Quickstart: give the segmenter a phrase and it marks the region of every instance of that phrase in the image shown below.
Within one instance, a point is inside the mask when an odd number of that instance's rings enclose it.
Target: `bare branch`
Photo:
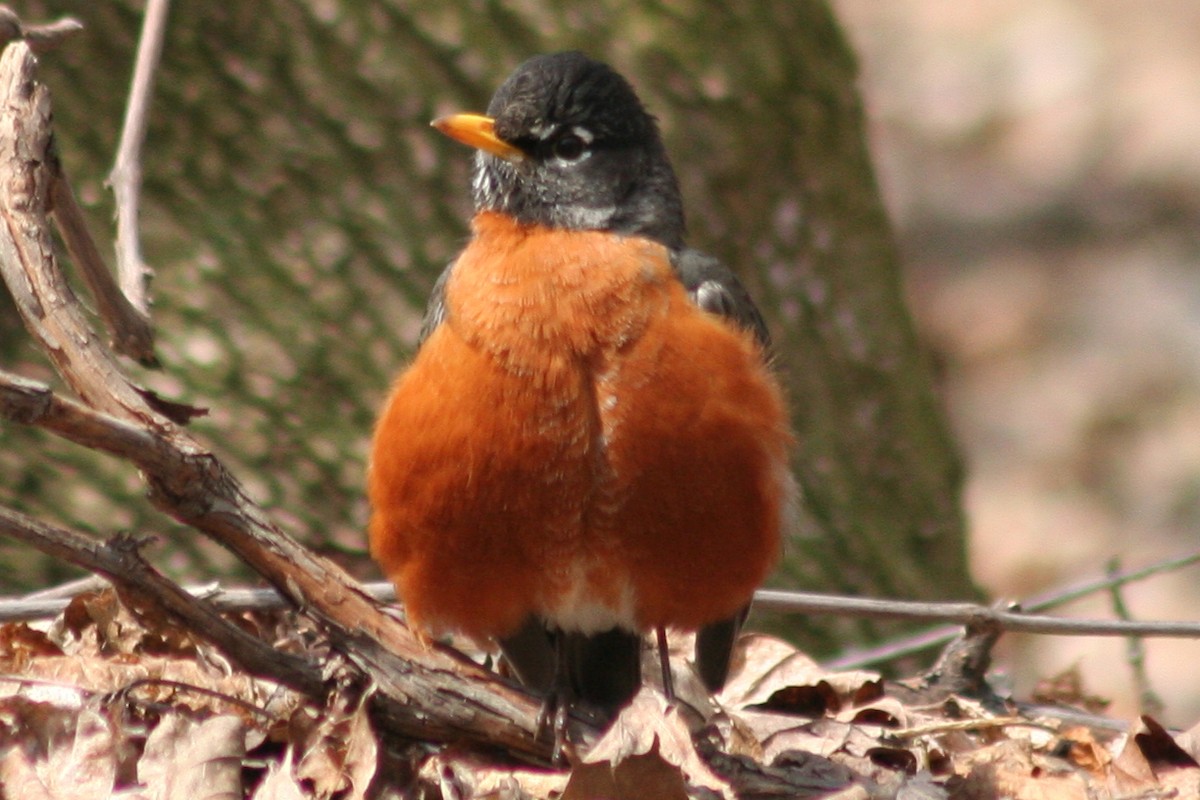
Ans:
[[[18,15],[7,5],[0,5],[0,46],[14,40],[23,39],[35,53],[41,54],[55,49],[67,39],[82,31],[84,26],[78,20],[68,17],[49,23],[37,25],[24,25]]]
[[[157,68],[162,52],[170,0],[149,0],[146,7],[122,133],[114,166],[109,179],[117,203],[117,240],[116,244],[119,282],[125,295],[142,316],[149,316],[147,285],[152,273],[141,257],[139,232],[140,191],[142,182],[141,153],[147,129],[147,114]]]
[[[152,470],[167,470],[174,466],[172,459],[173,452],[163,439],[147,428],[93,409],[74,401],[59,397],[46,385],[0,371],[0,416],[25,424],[40,427],[77,444],[116,456],[136,461]]]
[[[1180,570],[1200,563],[1200,550],[1192,550],[1181,555],[1173,556],[1136,569],[1109,572],[1063,587],[1056,588],[1022,601],[1021,606],[1028,611],[1040,611],[1060,606],[1099,591],[1106,591],[1162,573]]]
[[[248,672],[281,682],[311,697],[320,698],[323,692],[323,683],[319,666],[298,657],[279,652],[270,645],[224,619],[214,607],[192,596],[152,568],[140,555],[137,542],[129,537],[118,537],[103,544],[81,534],[43,523],[8,509],[0,508],[0,533],[24,542],[53,557],[65,560],[108,577],[135,612],[139,608],[161,608],[186,623],[189,629],[202,635]]]
[[[52,211],[72,257],[78,265],[97,303],[98,310],[110,332],[114,348],[148,366],[155,365],[152,333],[147,316],[121,294],[90,235],[74,194],[51,143],[48,114],[49,102],[44,89],[36,85],[32,61],[18,55],[24,51],[13,49],[14,56],[4,71],[7,98],[18,103],[12,110],[21,129],[10,143],[15,149],[7,154],[6,171],[16,178],[21,192],[31,189],[29,208],[15,209],[9,223],[35,223],[28,231],[46,233],[39,217]],[[0,6],[0,39],[24,38],[29,49],[39,52],[58,43],[62,37],[83,27],[70,19],[43,26],[23,26],[17,15],[5,6]],[[42,258],[53,258],[50,248],[42,246],[39,252],[27,252],[24,269],[51,276],[58,271],[39,269],[37,262]],[[5,193],[11,200],[16,186],[9,186]],[[15,240],[25,239],[15,230],[9,236]],[[28,324],[30,307],[22,308]],[[17,152],[22,145],[28,145],[28,152]],[[20,163],[27,158],[37,159],[32,162]]]
[[[27,44],[18,41],[6,47],[0,61],[0,105],[6,121],[0,133],[0,275],[8,285],[24,323],[73,390],[89,405],[111,414],[167,424],[151,407],[122,371],[117,360],[93,332],[55,258],[47,215],[51,207],[56,175],[50,123],[51,111],[49,91],[35,80],[36,60]]]
[[[1092,578],[1048,591],[1022,601],[1020,607],[1029,612],[1051,609],[1095,593],[1148,578],[1161,573],[1179,570],[1200,563],[1200,551],[1193,550],[1137,569]],[[854,669],[890,661],[946,645],[960,633],[959,626],[941,626],[912,635],[907,635],[871,648],[849,652],[827,664],[831,669]]]
[[[119,289],[101,255],[88,229],[74,192],[60,163],[56,163],[57,173],[52,190],[52,213],[72,259],[79,268],[97,304],[97,310],[109,331],[114,349],[146,366],[158,366],[154,351],[154,338],[148,315],[137,309]]]
[[[1164,707],[1162,701],[1152,687],[1146,667],[1146,656],[1143,636],[1132,632],[1126,640],[1126,658],[1132,674],[1137,693],[1141,713],[1155,715],[1161,714]],[[1120,620],[1131,620],[1132,616],[1119,586],[1113,586],[1109,591],[1114,613]],[[1119,558],[1112,558],[1109,563],[1107,571],[1111,574],[1117,574],[1120,570]]]
[[[881,600],[777,590],[759,590],[755,596],[755,611],[770,613],[795,614],[819,613],[842,616],[939,620],[969,624],[981,621],[996,624],[1000,630],[1029,633],[1107,637],[1139,635],[1178,638],[1200,638],[1200,622],[1187,622],[1077,619],[1004,611],[977,604]],[[186,588],[191,595],[204,598],[221,611],[255,611],[279,609],[291,605],[274,589],[237,588],[208,584]],[[0,620],[48,617],[61,612],[72,595],[65,593],[54,599],[39,599],[35,605],[30,597],[0,601]],[[361,585],[362,590],[376,601],[386,603],[396,601],[395,589],[390,582],[375,582]],[[0,372],[0,416],[5,406],[5,376]],[[945,628],[961,636],[962,626],[955,625]],[[18,609],[24,609],[25,616],[18,615]],[[933,632],[940,635],[941,627]]]
[[[1144,635],[1183,638],[1200,638],[1200,622],[1136,622],[1125,620],[1079,620],[1009,611],[971,603],[916,602],[830,596],[823,594],[761,590],[755,596],[755,608],[791,613],[826,613],[882,619],[949,621],[965,625],[990,623],[1010,632],[1087,636],[1115,636]]]
[[[15,598],[0,598],[0,623],[14,621],[28,621],[54,618],[66,608],[74,597],[110,585],[101,578],[91,576],[56,587]],[[276,611],[294,606],[279,593],[270,588],[224,587],[214,583],[187,586],[183,589],[194,597],[203,599],[221,612],[247,612]],[[393,585],[385,581],[361,585],[364,592],[378,602],[389,603],[396,601],[396,594]]]

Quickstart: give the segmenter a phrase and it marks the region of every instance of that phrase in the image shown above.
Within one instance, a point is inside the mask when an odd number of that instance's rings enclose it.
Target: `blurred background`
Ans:
[[[630,77],[661,120],[683,182],[696,244],[715,251],[748,275],[778,333],[790,319],[787,305],[763,273],[771,262],[805,270],[804,213],[786,185],[820,173],[820,164],[796,163],[785,146],[797,120],[817,121],[836,104],[818,83],[788,84],[790,68],[813,57],[807,2],[547,2],[410,4],[396,0],[264,0],[260,4],[174,5],[145,156],[144,244],[157,273],[152,289],[163,372],[138,374],[158,392],[213,410],[194,425],[284,527],[372,578],[362,553],[364,457],[374,411],[414,339],[428,287],[466,235],[468,160],[460,148],[430,133],[426,120],[453,110],[482,108],[498,80],[530,52],[578,47],[612,62]],[[973,579],[994,598],[1021,598],[1103,572],[1112,557],[1129,569],[1200,545],[1200,48],[1200,6],[1192,0],[888,0],[835,0],[831,6],[857,55],[871,152],[903,257],[905,292],[967,469],[964,496]],[[42,60],[63,157],[101,244],[111,239],[111,196],[103,184],[115,150],[142,11],[137,0],[31,0],[17,9],[27,21],[74,14],[87,24],[86,34]],[[179,576],[225,574],[233,559],[149,508],[135,472],[31,430],[0,425],[0,502],[103,537],[121,529],[163,534],[154,560]],[[1120,640],[1005,636],[997,665],[1022,697],[1042,678],[1077,665],[1090,691],[1113,698],[1112,714],[1128,718],[1139,703]],[[1200,715],[1199,642],[1150,641],[1147,668],[1171,724],[1192,725]],[[1123,594],[1135,617],[1200,618],[1200,582],[1194,569],[1130,586]],[[0,541],[0,594],[47,586],[78,573]],[[4,297],[0,299],[0,366],[51,381],[53,372],[27,338]],[[1100,595],[1063,612],[1108,617],[1112,603]],[[852,559],[823,565],[853,573]]]
[[[940,386],[967,464],[966,506],[973,577],[995,598],[1021,598],[1104,571],[1109,558],[1131,568],[1200,547],[1200,45],[1200,5],[1186,0],[1127,3],[1110,0],[984,0],[961,4],[943,0],[837,0],[835,8],[860,58],[872,149],[883,193],[902,245],[910,308],[940,367]],[[1122,641],[1110,639],[1006,636],[1001,644],[1013,682],[1026,690],[1040,677],[1077,665],[1091,690],[1114,698],[1113,714],[1130,715],[1137,709]],[[1190,727],[1200,715],[1199,642],[1158,640],[1147,645],[1150,682],[1167,700],[1167,720]],[[1200,572],[1196,567],[1126,588],[1130,613],[1139,618],[1200,619]],[[1064,608],[1063,613],[1102,616],[1113,613],[1109,598],[1102,595]]]

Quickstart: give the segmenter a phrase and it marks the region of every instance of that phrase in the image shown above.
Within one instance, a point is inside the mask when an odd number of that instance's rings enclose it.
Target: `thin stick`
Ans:
[[[146,8],[124,122],[115,163],[108,179],[117,203],[117,261],[120,286],[132,305],[147,317],[149,310],[147,284],[152,272],[142,259],[138,223],[142,179],[141,154],[147,128],[147,114],[156,72],[161,57],[170,0],[149,0]]]
[[[1169,621],[1139,622],[1119,620],[1072,619],[1003,610],[971,603],[914,602],[845,597],[818,594],[762,590],[756,594],[755,607],[792,613],[824,613],[881,619],[927,620],[948,621],[960,624],[992,623],[1009,632],[1086,636],[1125,636],[1136,634],[1184,638],[1200,638],[1200,622],[1177,622]]]
[[[56,164],[56,175],[51,192],[52,214],[72,259],[78,268],[96,301],[99,314],[109,332],[114,350],[132,358],[145,366],[156,366],[158,362],[154,353],[153,333],[148,316],[131,302],[115,282],[89,231],[73,190],[60,164]]]
[[[81,594],[106,588],[109,584],[105,580],[92,576],[17,598],[0,598],[0,623],[54,618],[64,611],[73,598]],[[223,587],[214,583],[187,586],[183,589],[194,597],[204,599],[221,612],[273,611],[295,606],[272,588]],[[397,596],[391,583],[378,582],[362,586],[368,595],[381,602],[394,602]],[[5,510],[0,506],[0,515]]]
[[[1200,638],[1200,622],[1072,619],[997,610],[978,604],[890,601],[761,589],[756,595],[755,608],[761,611],[795,613],[823,613],[835,615],[898,619],[933,619],[960,623],[951,629],[961,634],[961,624],[994,620],[1003,630],[1015,632],[1086,636],[1124,636],[1137,635],[1182,638]],[[228,588],[208,584],[188,587],[189,593],[206,599],[222,611],[272,610],[289,604],[274,589]],[[98,449],[106,449],[104,440],[125,439],[119,423],[110,436],[97,437],[93,421],[73,420],[76,414],[89,415],[67,400],[57,400],[54,412],[47,409],[44,427],[72,438],[68,430],[77,429],[80,442]],[[51,616],[61,612],[70,598],[36,601],[29,597],[0,601],[0,621]],[[16,418],[13,387],[5,384],[12,378],[0,372],[0,417]],[[377,600],[387,603],[396,599],[391,583],[377,582],[363,585],[365,592]],[[142,446],[145,442],[131,439],[109,452]],[[33,612],[39,616],[20,616],[21,611]]]
[[[1172,557],[1131,571],[1089,579],[1037,595],[1020,604],[1027,611],[1041,611],[1060,606],[1094,593],[1148,578],[1161,573],[1175,571],[1200,563],[1200,551],[1194,550],[1179,556]],[[856,669],[894,660],[943,646],[961,633],[959,626],[941,626],[896,639],[868,649],[850,651],[824,665],[832,669]]]
[[[1126,657],[1132,673],[1137,692],[1141,713],[1159,715],[1163,708],[1162,702],[1151,686],[1146,667],[1146,656],[1143,637],[1139,635],[1129,635],[1126,640]],[[1114,586],[1109,591],[1114,613],[1120,620],[1131,620],[1132,616],[1119,587]],[[1111,575],[1120,571],[1120,563],[1118,558],[1113,558],[1108,563],[1107,570]]]

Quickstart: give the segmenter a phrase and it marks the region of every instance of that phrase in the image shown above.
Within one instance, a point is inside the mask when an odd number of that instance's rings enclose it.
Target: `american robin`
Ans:
[[[396,381],[375,429],[369,474],[371,553],[398,589],[411,621],[434,633],[450,631],[496,641],[520,678],[537,689],[558,691],[612,715],[640,686],[641,634],[667,626],[698,631],[696,657],[701,678],[714,691],[725,681],[732,644],[752,594],[776,561],[792,483],[787,461],[791,437],[782,393],[768,365],[768,333],[759,312],[733,273],[714,259],[685,247],[681,194],[654,121],[624,78],[607,66],[576,52],[537,56],[520,65],[495,93],[485,115],[458,114],[434,121],[436,129],[475,148],[473,238],[434,286],[415,359]]]

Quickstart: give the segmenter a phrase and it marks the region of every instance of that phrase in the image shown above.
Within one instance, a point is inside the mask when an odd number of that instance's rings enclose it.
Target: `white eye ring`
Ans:
[[[555,159],[564,164],[576,163],[586,159],[591,153],[590,146],[593,140],[592,134],[587,130],[579,126],[575,126],[567,130],[563,131],[550,142],[550,149]]]
[[[581,160],[587,152],[587,143],[572,132],[568,132],[557,138],[552,145],[552,151],[555,157],[561,161],[568,162],[575,162]]]

